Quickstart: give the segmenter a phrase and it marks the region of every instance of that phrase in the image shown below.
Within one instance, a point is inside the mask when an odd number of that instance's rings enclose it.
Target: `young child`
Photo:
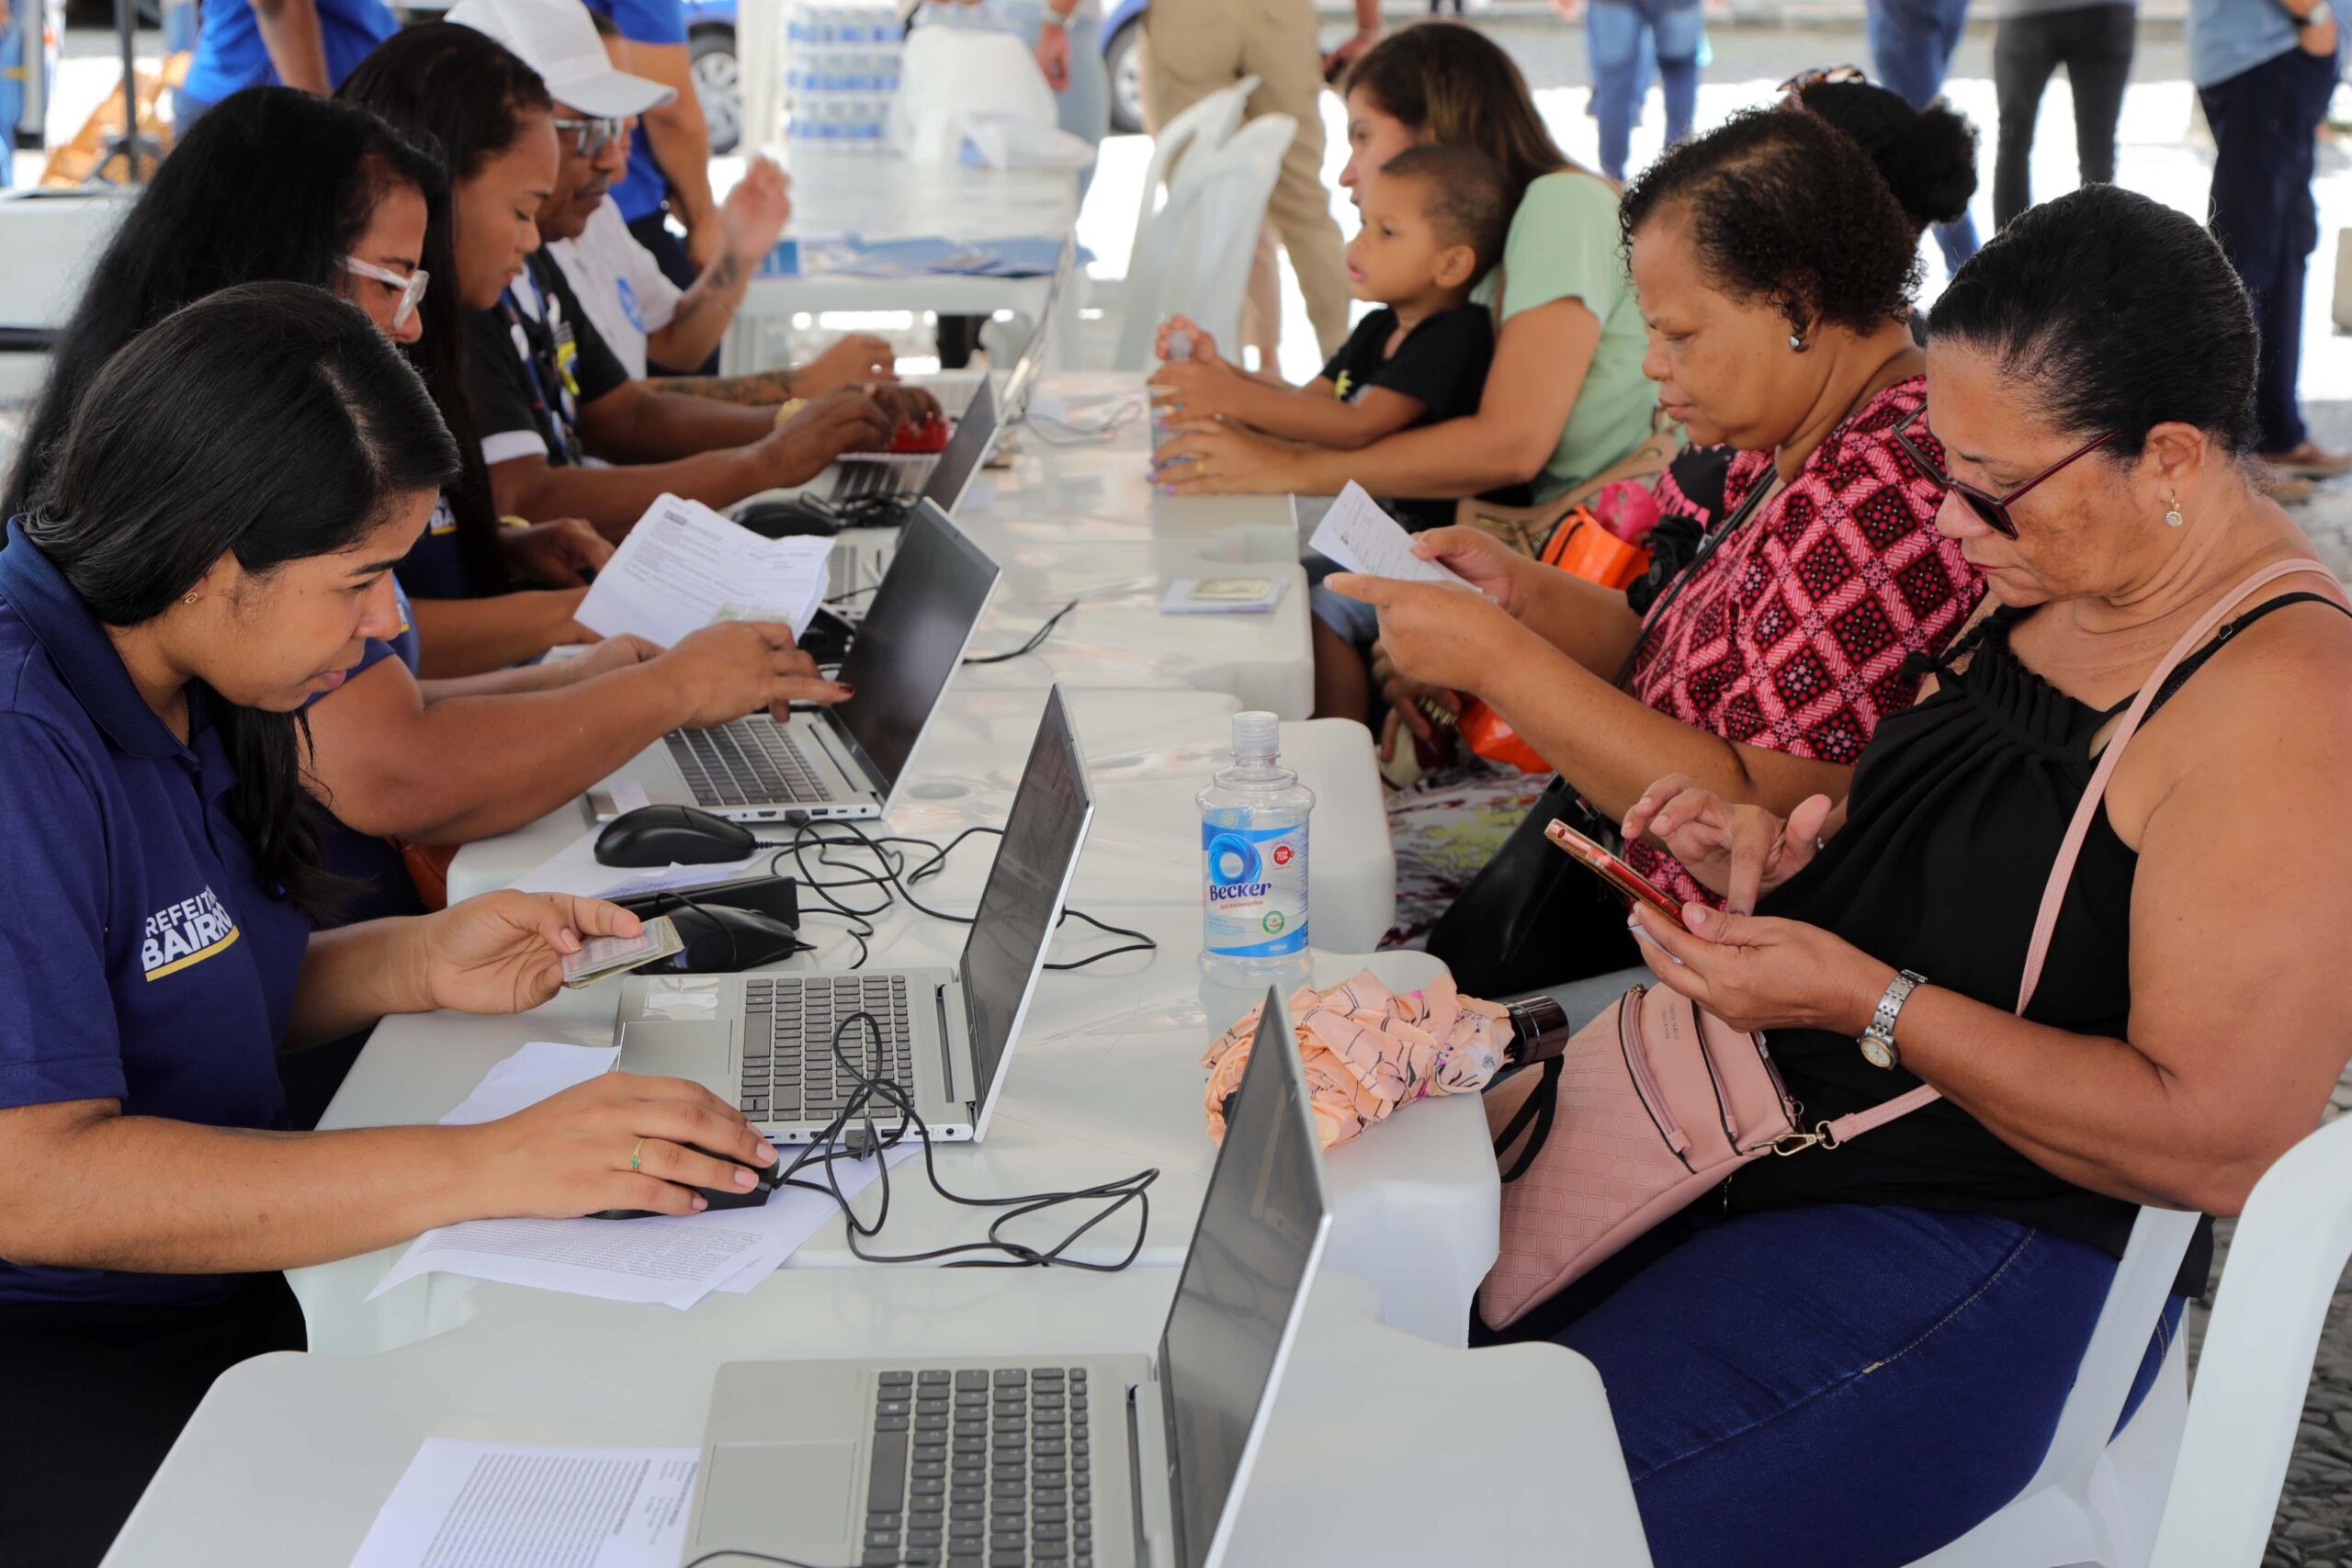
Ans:
[[[1493,324],[1487,308],[1469,302],[1470,290],[1498,259],[1515,204],[1508,178],[1488,158],[1467,148],[1419,145],[1399,152],[1361,191],[1362,226],[1346,251],[1352,294],[1385,306],[1363,319],[1315,382],[1295,389],[1271,375],[1254,376],[1218,356],[1210,337],[1186,318],[1173,317],[1159,329],[1159,354],[1167,360],[1151,380],[1152,396],[1166,419],[1213,419],[1249,425],[1278,438],[1320,446],[1352,450],[1403,430],[1476,413],[1493,354]],[[1392,501],[1400,522],[1415,531],[1452,521],[1453,501]]]

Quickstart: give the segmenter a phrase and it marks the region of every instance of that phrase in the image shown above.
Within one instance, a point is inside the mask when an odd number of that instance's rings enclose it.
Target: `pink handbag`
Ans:
[[[1503,1178],[1500,1254],[1477,1293],[1478,1312],[1490,1327],[1505,1327],[1754,1159],[1837,1146],[1938,1100],[1939,1092],[1926,1085],[1865,1111],[1803,1130],[1803,1108],[1788,1094],[1761,1036],[1734,1029],[1664,987],[1637,987],[1568,1039],[1541,1072],[1521,1071],[1498,1084],[1485,1098]],[[2022,1015],[2035,991],[2068,880],[2115,767],[2166,677],[2245,598],[2280,577],[2312,571],[2342,598],[2332,574],[2317,560],[2294,558],[2258,570],[2198,620],[2149,676],[2106,748],[2064,835],[2039,909],[2015,1010]]]

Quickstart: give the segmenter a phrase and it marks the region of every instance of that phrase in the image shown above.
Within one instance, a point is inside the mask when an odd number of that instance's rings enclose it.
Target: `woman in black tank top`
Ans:
[[[2342,933],[2352,921],[2352,837],[2340,832],[2340,782],[2352,768],[2352,613],[2296,529],[2246,473],[2256,340],[2246,299],[2211,239],[2189,219],[2112,186],[2091,186],[2024,215],[1962,271],[1932,313],[1926,421],[1951,464],[1939,525],[1988,578],[1991,608],[1933,670],[1937,684],[1864,750],[1847,801],[1810,800],[1784,821],[1661,779],[1625,823],[1663,841],[1724,904],[1687,907],[1690,932],[1636,914],[1645,957],[1663,981],[1736,1025],[1763,1032],[1810,1128],[1930,1085],[1942,1098],[1862,1134],[1758,1162],[1555,1303],[1542,1328],[1600,1366],[1659,1568],[1740,1562],[1905,1564],[1962,1536],[2018,1493],[2038,1468],[2141,1205],[2234,1213],[2261,1171],[2314,1126],[2352,1050],[2352,1019],[2340,1005]],[[2115,760],[2066,884],[2026,1015],[2014,1015],[2045,885],[2124,710],[2177,644],[2188,650]],[[2154,1332],[2127,1420],[2172,1341],[2177,1296]],[[2202,1227],[2175,1289],[2202,1290],[2211,1244]]]

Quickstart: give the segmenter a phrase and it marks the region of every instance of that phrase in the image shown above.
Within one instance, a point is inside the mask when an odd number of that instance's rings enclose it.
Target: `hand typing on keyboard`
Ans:
[[[790,628],[779,622],[733,621],[716,624],[692,633],[648,666],[665,690],[674,693],[683,709],[673,722],[693,728],[722,724],[764,709],[781,717],[794,701],[831,704],[848,697],[851,688],[820,677],[814,660],[795,647]]]

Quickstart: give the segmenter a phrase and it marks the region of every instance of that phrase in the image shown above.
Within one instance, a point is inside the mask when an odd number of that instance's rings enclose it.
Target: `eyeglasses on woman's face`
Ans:
[[[1912,465],[1926,478],[1944,491],[1958,494],[1990,528],[2006,538],[2016,540],[2019,533],[2008,508],[2043,482],[2112,439],[2114,432],[2099,435],[2004,495],[1996,496],[1953,478],[1917,443],[1913,431],[1927,412],[1924,405],[1901,420],[1893,430],[1894,441]]]
[[[344,269],[354,276],[377,282],[400,291],[390,323],[391,331],[403,331],[413,317],[424,295],[429,280],[429,274],[422,269],[404,274],[346,254],[343,260]]]

